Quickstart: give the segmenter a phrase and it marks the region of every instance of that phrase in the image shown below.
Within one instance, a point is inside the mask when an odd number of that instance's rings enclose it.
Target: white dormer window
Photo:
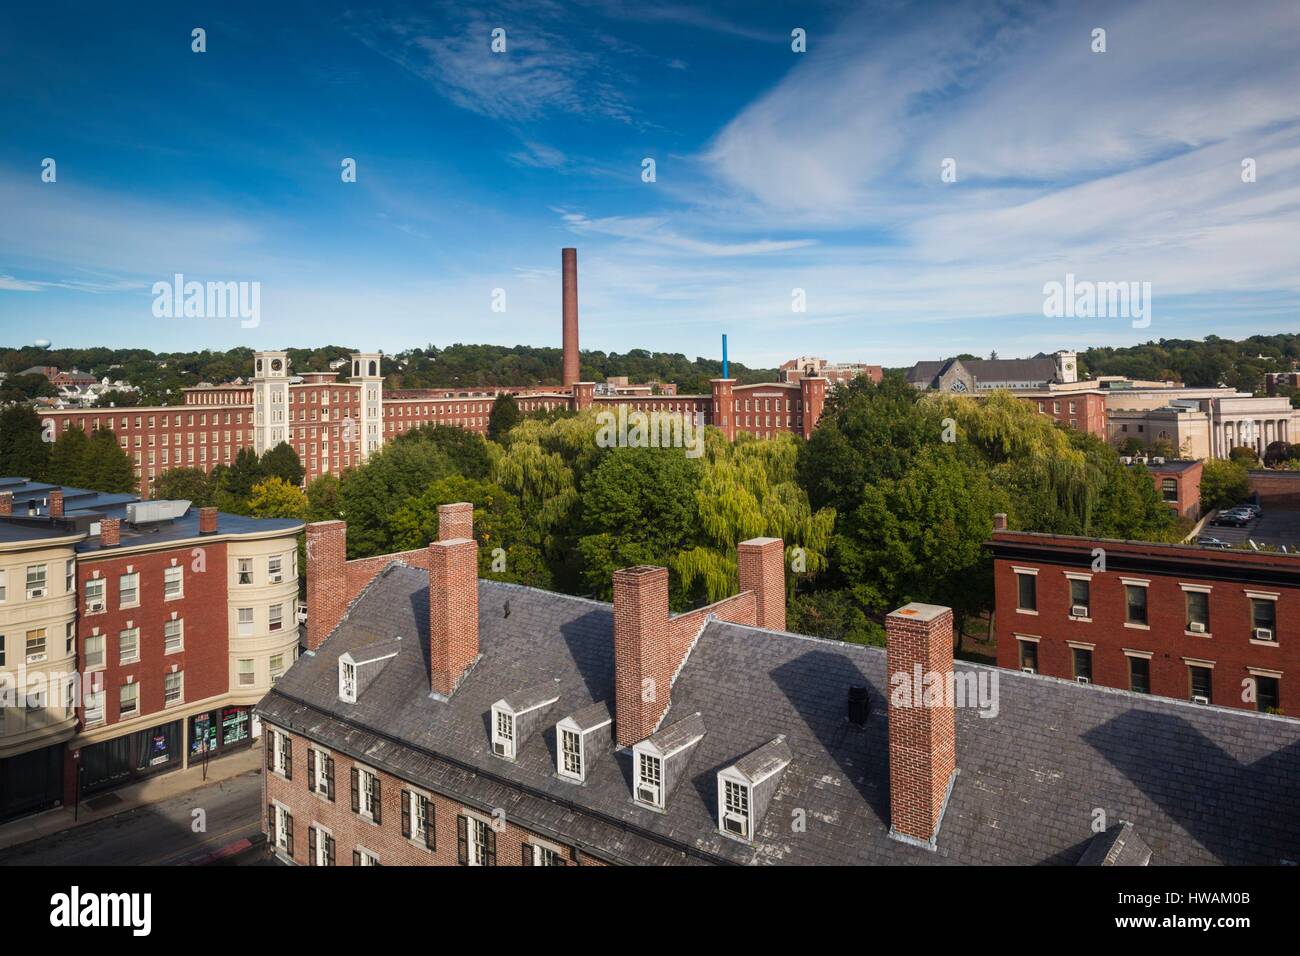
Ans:
[[[640,802],[662,809],[663,805],[662,772],[662,758],[643,752],[638,753],[637,770],[636,799]]]
[[[562,728],[560,732],[560,759],[558,771],[561,775],[581,780],[584,776],[583,769],[582,735],[575,731]]]
[[[494,709],[493,732],[493,750],[496,755],[510,759],[515,759],[515,727],[513,715],[501,710]]]
[[[722,779],[723,797],[721,804],[721,816],[720,827],[724,832],[748,840],[751,834],[750,819],[750,792],[748,786],[738,781]]]
[[[342,701],[355,704],[357,687],[356,678],[356,667],[351,661],[340,659],[339,664],[339,696]]]

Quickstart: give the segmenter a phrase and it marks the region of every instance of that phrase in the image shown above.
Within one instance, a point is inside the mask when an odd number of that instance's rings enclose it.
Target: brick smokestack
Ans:
[[[580,380],[578,317],[577,260],[576,248],[567,247],[562,249],[562,261],[563,367],[562,385],[570,388]]]
[[[50,491],[48,497],[48,514],[51,519],[64,517],[64,495],[62,490],[56,489]]]
[[[473,539],[473,504],[463,502],[438,506],[439,523],[438,534],[438,540],[445,541],[456,539]]]
[[[739,588],[741,592],[752,591],[756,596],[757,618],[756,623],[758,627],[783,631],[786,627],[786,600],[784,565],[784,547],[781,538],[765,537],[741,542],[738,546]]]
[[[341,619],[348,603],[346,580],[346,522],[333,520],[308,524],[306,531],[307,580],[307,649],[312,652],[319,647]]]
[[[923,688],[927,675],[938,674],[947,686],[953,671],[953,614],[950,608],[914,602],[889,614],[886,619],[887,669],[890,680],[890,701],[888,723],[891,837],[933,850],[956,772],[955,748],[956,742],[954,703],[941,693],[939,702],[926,703],[916,689],[918,667]],[[896,683],[905,680],[911,692],[909,706],[897,706],[894,692]]]
[[[13,512],[13,496],[12,492],[0,492],[0,516],[12,516]]]
[[[637,566],[616,571],[613,576],[615,660],[615,722],[616,738],[619,745],[630,746],[651,735],[668,705],[672,676],[680,662],[674,659],[668,635],[669,609],[669,578],[667,569],[653,566]]]
[[[461,503],[439,507],[440,539],[428,545],[429,597],[430,684],[432,692],[450,697],[479,655],[478,628],[478,607],[477,546],[472,536],[472,505]],[[453,530],[462,532],[464,537],[446,537]]]
[[[203,507],[199,509],[199,534],[213,534],[217,532],[218,528],[218,509],[214,507]]]
[[[117,547],[120,543],[120,519],[107,517],[100,520],[100,543],[102,547]]]

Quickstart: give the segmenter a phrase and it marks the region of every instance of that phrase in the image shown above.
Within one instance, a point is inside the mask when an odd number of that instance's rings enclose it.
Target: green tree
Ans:
[[[259,462],[260,473],[262,477],[278,477],[290,485],[301,486],[305,471],[295,450],[287,442],[281,442],[263,454]]]
[[[42,427],[40,419],[31,407],[24,405],[14,405],[0,410],[0,476],[25,477],[35,481],[46,481],[50,450],[50,446],[42,440]]]
[[[508,434],[521,420],[521,414],[516,400],[513,394],[505,393],[498,395],[494,402],[489,418],[488,427],[488,438],[493,441],[503,442]]]
[[[138,483],[131,459],[126,451],[121,448],[113,432],[106,429],[98,429],[93,432],[85,449],[86,459],[84,470],[87,482],[84,486],[98,491],[112,493],[125,493],[137,491]]]
[[[253,487],[248,504],[249,512],[256,518],[290,518],[301,519],[306,514],[308,506],[307,496],[300,488],[287,482],[278,476],[272,476],[264,479]]]
[[[89,449],[89,439],[80,427],[72,427],[63,432],[54,443],[50,451],[47,474],[51,483],[67,487],[87,488],[89,477],[86,469]]]
[[[308,503],[307,520],[311,522],[333,520],[340,517],[342,505],[342,486],[338,477],[330,473],[326,473],[319,476],[307,485],[306,492]]]
[[[256,452],[250,448],[244,448],[237,452],[233,465],[225,474],[221,490],[237,503],[244,503],[251,497],[254,486],[265,477]]]
[[[428,441],[392,442],[370,458],[365,465],[347,474],[341,484],[341,515],[348,523],[348,553],[351,558],[387,553],[395,550],[389,514],[406,501],[419,495],[431,484],[452,474],[454,470],[446,454]]]
[[[194,507],[205,507],[216,506],[219,482],[215,481],[200,469],[194,468],[175,468],[164,472],[158,478],[154,487],[154,498],[161,500],[190,500]]]
[[[469,478],[487,478],[491,471],[495,448],[478,433],[463,428],[439,424],[426,424],[399,436],[397,442],[427,442],[445,454],[457,472]]]
[[[1254,465],[1258,459],[1257,451],[1252,447],[1248,446],[1236,446],[1230,449],[1229,457],[1232,461],[1242,463],[1247,466]]]
[[[1215,459],[1208,459],[1204,462],[1200,486],[1201,505],[1204,510],[1209,510],[1233,506],[1247,499],[1251,491],[1248,471],[1245,465],[1238,461]]]

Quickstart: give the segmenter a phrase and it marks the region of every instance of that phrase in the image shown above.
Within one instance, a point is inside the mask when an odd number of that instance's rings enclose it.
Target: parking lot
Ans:
[[[1248,547],[1248,539],[1260,545],[1284,546],[1291,552],[1300,551],[1300,511],[1277,510],[1267,510],[1263,516],[1244,527],[1220,526],[1207,522],[1200,536],[1212,536],[1235,546]]]

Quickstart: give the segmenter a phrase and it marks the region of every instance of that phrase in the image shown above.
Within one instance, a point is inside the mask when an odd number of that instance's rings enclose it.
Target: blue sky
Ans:
[[[50,338],[57,344],[182,348],[343,344],[394,351],[428,343],[559,344],[559,248],[578,246],[583,347],[620,351],[635,347],[715,356],[724,330],[736,360],[766,366],[801,353],[895,365],[962,351],[1011,355],[1169,337],[1235,336],[1300,329],[1300,4],[1290,2],[1058,4],[644,4],[627,1],[528,2],[489,5],[274,3],[9,5],[0,28],[0,345]],[[1153,323],[1140,331],[1122,319],[1044,319],[1043,284],[1069,273],[1086,280],[1152,282]],[[260,282],[261,325],[245,330],[236,319],[154,318],[152,284],[180,271],[188,280]],[[192,28],[207,29],[207,53],[190,52]],[[344,157],[357,160],[357,183],[340,181]],[[793,28],[807,30],[807,53],[791,51]],[[57,160],[57,182],[41,182],[43,158]],[[1093,28],[1106,29],[1106,53],[1090,51]],[[492,29],[506,30],[506,53],[490,51]],[[1255,159],[1258,181],[1242,183],[1241,161]],[[957,182],[940,180],[944,159],[956,160]],[[656,182],[642,182],[643,158],[656,160]],[[807,311],[792,311],[792,290],[804,289]],[[496,288],[506,290],[506,312],[491,310]]]

